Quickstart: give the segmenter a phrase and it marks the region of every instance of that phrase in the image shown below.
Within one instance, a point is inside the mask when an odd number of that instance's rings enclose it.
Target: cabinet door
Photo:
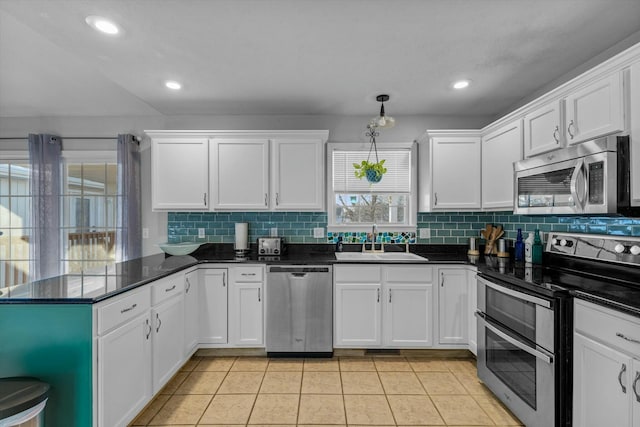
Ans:
[[[377,346],[381,345],[381,284],[377,283],[335,283],[335,327],[334,344],[340,346],[365,347]]]
[[[201,275],[201,285],[199,289],[200,294],[199,301],[200,309],[199,330],[200,342],[207,344],[226,344],[228,341],[227,318],[228,299],[227,286],[227,269],[205,269],[200,271]]]
[[[153,374],[153,390],[154,394],[160,390],[180,367],[183,361],[184,349],[183,339],[184,329],[184,308],[182,296],[172,298],[152,309],[152,321],[154,329],[152,344]]]
[[[208,142],[206,138],[162,138],[152,140],[151,154],[152,158],[152,209],[157,210],[207,210],[209,202],[208,188],[209,180]]]
[[[269,206],[269,139],[211,139],[211,186],[214,199],[213,204],[214,209],[261,210],[267,210]]]
[[[632,381],[632,394],[631,398],[632,404],[632,413],[633,425],[636,427],[640,426],[640,360],[634,359],[632,362],[633,367],[631,379]]]
[[[195,349],[199,341],[199,326],[200,322],[199,299],[199,290],[198,271],[195,270],[185,274],[184,298],[185,314],[185,331],[184,335],[185,347],[185,357],[188,357]]]
[[[480,137],[463,136],[461,137],[432,137],[432,168],[433,208],[441,210],[458,209],[479,209],[481,205],[481,192],[480,182],[481,178],[480,167]]]
[[[629,357],[578,333],[574,333],[573,402],[573,415],[574,425],[578,427],[594,427],[609,426],[632,427],[632,409],[631,405],[633,392],[632,387],[632,359]]]
[[[522,159],[522,122],[520,119],[487,135],[482,138],[482,209],[504,209],[513,210],[514,202],[514,194],[513,163]]]
[[[401,347],[420,347],[432,345],[432,300],[433,290],[431,284],[409,284],[395,283],[386,285],[384,294],[385,306],[383,317],[384,345],[396,348]]]
[[[468,292],[467,271],[464,269],[445,269],[441,268],[438,272],[438,288],[439,333],[439,344],[468,344]]]
[[[640,141],[640,60],[630,66],[630,82],[629,93],[630,111],[629,118],[631,145],[630,149],[631,161],[631,204],[634,206],[640,206],[640,145],[638,141]]]
[[[563,101],[554,101],[524,116],[524,152],[525,158],[557,149],[564,146],[563,115]]]
[[[572,93],[566,97],[566,138],[569,144],[573,144],[624,130],[623,85],[622,72],[620,71],[610,76],[606,77]]]
[[[321,140],[295,140],[277,139],[272,142],[272,179],[271,206],[277,210],[301,210],[320,211],[324,209],[324,145]]]
[[[468,286],[469,290],[468,297],[469,308],[467,312],[468,314],[469,326],[468,333],[469,349],[473,354],[477,356],[477,320],[475,314],[477,310],[477,277],[475,271],[467,271]]]
[[[97,380],[98,394],[98,426],[126,426],[138,413],[152,397],[151,378],[151,343],[150,339],[151,327],[148,311],[145,315],[135,318],[98,339],[98,376]]]
[[[230,310],[230,317],[233,316],[233,345],[246,346],[259,347],[264,345],[263,332],[263,299],[264,295],[262,283],[233,283],[234,298]]]

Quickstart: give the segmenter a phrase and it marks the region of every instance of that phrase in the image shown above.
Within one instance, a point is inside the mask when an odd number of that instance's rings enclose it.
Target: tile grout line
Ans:
[[[207,411],[207,410],[212,403],[220,388],[229,374],[231,368],[237,359],[236,357],[233,362],[227,371],[226,371],[224,376],[220,383],[211,397],[211,398],[208,404],[196,423],[197,427],[204,416],[204,415]],[[201,372],[208,372],[206,371],[198,371]],[[194,369],[193,373],[194,371],[195,373],[195,367]]]

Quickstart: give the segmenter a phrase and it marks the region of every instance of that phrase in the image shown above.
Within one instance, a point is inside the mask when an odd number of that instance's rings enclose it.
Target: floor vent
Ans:
[[[365,355],[394,355],[398,356],[401,354],[399,349],[368,349],[365,351]]]

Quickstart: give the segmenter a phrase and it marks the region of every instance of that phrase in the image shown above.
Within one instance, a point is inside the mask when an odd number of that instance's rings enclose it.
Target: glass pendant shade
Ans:
[[[371,123],[376,127],[388,129],[394,127],[395,123],[395,118],[385,115],[384,104],[383,102],[389,99],[389,95],[378,95],[377,99],[381,104],[380,115],[372,119]]]

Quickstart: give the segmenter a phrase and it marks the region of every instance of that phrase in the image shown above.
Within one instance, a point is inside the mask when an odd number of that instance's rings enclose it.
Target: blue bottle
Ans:
[[[522,232],[521,228],[518,228],[517,232],[517,236],[515,244],[515,250],[514,257],[515,261],[523,261],[524,259],[525,247],[523,239]]]

